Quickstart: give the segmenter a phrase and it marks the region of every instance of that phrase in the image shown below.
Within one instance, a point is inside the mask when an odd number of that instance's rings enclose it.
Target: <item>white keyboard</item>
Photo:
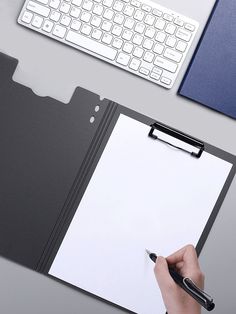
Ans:
[[[135,0],[34,0],[36,1],[27,0],[24,5],[19,17],[18,22],[27,27],[101,59],[148,80],[167,88],[172,87],[183,62],[192,43],[198,27],[197,22],[174,12],[148,0],[141,1]]]

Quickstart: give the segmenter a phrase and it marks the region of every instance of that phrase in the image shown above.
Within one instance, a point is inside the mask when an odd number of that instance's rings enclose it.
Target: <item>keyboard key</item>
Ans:
[[[162,54],[162,53],[164,50],[164,46],[158,43],[156,43],[154,47],[153,51],[158,54]]]
[[[83,36],[80,34],[76,33],[72,31],[69,31],[67,35],[66,40],[72,43],[88,50],[110,60],[114,60],[116,56],[117,52],[116,50],[112,48],[100,43],[93,40],[88,37]]]
[[[48,17],[50,13],[50,9],[49,8],[32,1],[29,1],[27,6],[27,10],[28,10],[35,13],[45,17]]]
[[[71,24],[71,29],[78,31],[79,30],[81,26],[81,22],[77,20],[73,20]]]
[[[52,31],[54,24],[54,23],[48,20],[47,19],[44,23],[43,28],[42,28],[45,32],[50,33]]]
[[[39,16],[35,15],[32,22],[32,26],[36,27],[37,28],[41,28],[41,27],[43,23],[43,18]]]
[[[101,5],[97,4],[95,4],[93,9],[93,13],[99,16],[102,15],[103,11],[103,7]]]
[[[116,63],[118,63],[125,66],[128,65],[129,59],[130,61],[130,56],[127,54],[125,54],[121,52],[120,54],[119,52],[119,54],[116,61],[118,62]]]
[[[93,16],[91,21],[91,25],[96,26],[94,27],[99,27],[102,21],[103,20],[99,17],[95,16]]]
[[[147,76],[148,74],[149,76],[149,71],[150,73],[149,69],[142,67],[141,67],[139,71],[140,73]]]
[[[188,31],[182,28],[179,28],[176,33],[176,37],[188,42],[191,38],[192,34]]]
[[[166,70],[172,73],[176,72],[176,71],[178,67],[178,65],[177,64],[167,60],[161,57],[157,56],[154,62],[154,64],[161,68]]]
[[[108,21],[104,21],[101,27],[102,29],[103,30],[109,32],[111,30],[112,24],[112,23]]]
[[[91,18],[91,14],[87,12],[83,11],[85,12],[82,12],[80,20],[81,19],[83,22],[88,23],[89,22]]]
[[[113,0],[103,0],[103,5],[107,7],[111,7],[113,3]]]
[[[72,4],[77,6],[80,7],[82,2],[82,0],[72,0]]]
[[[161,75],[163,72],[164,71],[158,68],[159,67],[154,67],[152,71],[154,73],[158,74],[160,77]]]
[[[104,18],[108,20],[112,20],[114,13],[115,12],[109,9],[106,9],[103,15]]]
[[[148,51],[145,53],[143,60],[144,58],[144,61],[151,63],[152,62],[154,58],[154,54]]]
[[[84,7],[82,8],[88,11],[90,11],[92,9],[93,3],[92,1],[88,0],[84,0],[83,5],[82,7]]]
[[[175,45],[177,41],[175,37],[173,37],[169,36],[166,41],[166,45],[173,48]]]
[[[121,12],[124,6],[124,4],[120,1],[116,1],[114,4],[113,9],[116,11]]]
[[[61,14],[59,12],[55,11],[53,11],[50,16],[50,19],[56,22],[58,22],[61,16]]]
[[[133,58],[130,63],[129,67],[133,70],[137,71],[141,63],[141,61],[135,58]]]
[[[150,27],[147,27],[145,32],[145,36],[150,37],[148,38],[153,38],[156,32],[154,28]]]
[[[113,41],[112,46],[118,49],[120,49],[122,47],[123,43],[123,41],[121,39],[117,38],[116,37]]]
[[[74,6],[71,10],[70,15],[75,18],[78,18],[81,12],[81,10],[79,8],[75,7]]]
[[[56,25],[53,31],[53,35],[55,35],[55,36],[60,38],[64,38],[64,37],[66,33],[66,28],[59,25]]]
[[[174,22],[175,24],[182,27],[184,24],[184,23],[181,19],[177,18],[174,20]]]
[[[163,30],[165,26],[166,22],[164,20],[160,19],[158,19],[155,24],[155,27],[160,30]]]
[[[143,4],[142,7],[143,10],[147,12],[151,12],[151,7],[149,5]]]
[[[177,43],[176,50],[183,52],[185,51],[187,47],[187,43],[182,41],[180,41]]]
[[[60,10],[61,12],[66,14],[69,13],[71,6],[65,2],[63,2],[60,7]]]
[[[144,44],[143,42],[143,46],[144,48],[149,50],[152,49],[153,45],[153,41],[149,39],[145,39]]]
[[[158,32],[156,36],[156,40],[161,43],[163,43],[165,41],[166,35],[166,34],[162,32]]]
[[[154,15],[158,17],[161,17],[163,13],[163,12],[155,8],[155,10],[154,8],[152,12],[153,14]]]
[[[119,25],[114,25],[113,29],[112,30],[112,34],[118,36],[120,36],[122,32],[122,27],[118,26]]]
[[[29,12],[25,11],[23,15],[21,20],[25,23],[30,24],[32,20],[33,16],[33,14]]]
[[[122,24],[124,20],[124,16],[121,14],[117,13],[114,18],[114,22],[120,25]]]
[[[171,80],[171,79],[164,77],[162,77],[161,80],[161,82],[167,85],[170,85],[172,81]]]
[[[60,4],[60,0],[51,0],[49,4],[50,7],[54,9],[58,9]]]
[[[132,29],[135,23],[135,21],[133,19],[129,18],[127,18],[124,24],[125,27],[129,29]]]
[[[131,53],[133,49],[133,45],[129,43],[125,43],[122,50],[125,52],[129,53],[130,54]]]
[[[142,21],[145,15],[145,13],[144,12],[140,10],[136,10],[136,11],[134,15],[134,19],[139,20],[137,21]]]
[[[48,4],[48,0],[36,0],[39,2],[46,5]]]
[[[142,5],[141,4],[139,1],[135,0],[131,0],[131,5],[132,5],[137,8],[138,8]]]
[[[131,40],[133,33],[132,32],[128,30],[124,30],[123,35],[122,33],[122,38],[128,41]]]
[[[101,40],[100,39],[102,35],[102,31],[101,31],[98,29],[94,29],[92,35],[91,34],[92,38],[93,38],[97,40]]]
[[[64,15],[61,20],[60,23],[65,26],[69,26],[71,22],[71,18],[65,15]]]
[[[171,24],[167,24],[166,29],[165,27],[165,32],[171,35],[173,35],[175,33],[176,27],[175,25]]]
[[[165,51],[164,56],[169,59],[176,62],[180,62],[182,58],[182,54],[172,49],[168,48]]]
[[[102,42],[103,42],[109,45],[111,42],[113,38],[110,34],[106,33],[103,35]]]
[[[135,34],[133,38],[133,43],[139,46],[140,46],[144,38],[143,36],[136,34]]]
[[[133,55],[137,57],[137,58],[141,58],[144,52],[144,50],[142,48],[138,47],[136,47],[133,52]]]
[[[126,5],[123,11],[124,14],[130,17],[133,15],[134,11],[134,7],[127,5]]]
[[[90,25],[84,24],[83,25],[81,29],[81,33],[86,35],[90,35],[91,31],[92,31],[92,27]]]
[[[147,15],[146,16],[144,22],[145,23],[151,26],[154,24],[155,18],[155,17],[149,14]]]
[[[152,72],[150,75],[151,78],[155,80],[159,80],[160,79],[160,75],[156,74],[157,73]]]
[[[185,28],[190,31],[193,32],[195,30],[195,26],[187,23],[186,25],[185,23]]]
[[[172,22],[173,20],[173,16],[172,16],[168,14],[164,14],[163,17],[163,19],[168,20],[166,21]]]
[[[145,25],[141,23],[137,23],[135,27],[135,31],[140,34],[142,34],[143,33],[145,29]]]

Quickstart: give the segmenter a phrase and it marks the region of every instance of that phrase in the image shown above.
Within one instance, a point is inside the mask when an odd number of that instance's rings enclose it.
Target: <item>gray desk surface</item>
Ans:
[[[46,38],[17,25],[16,20],[24,0],[0,0],[0,50],[21,60],[13,79],[30,87],[38,94],[51,96],[65,102],[68,102],[76,86],[81,86],[154,118],[234,154],[236,154],[236,122],[226,117],[176,95],[177,90],[187,66],[194,48],[190,52],[185,64],[173,89],[169,91],[136,77],[85,54]],[[9,314],[46,313],[69,314],[82,313],[111,314],[126,313],[95,299],[59,284],[45,277],[0,258],[0,313]],[[236,309],[235,292],[235,273],[231,274],[227,272],[228,266],[236,265],[236,252],[233,248],[233,241],[236,237],[235,223],[236,219],[236,180],[234,180],[207,241],[200,257],[201,266],[206,275],[206,289],[216,298],[217,307],[214,314],[235,313]],[[159,3],[199,21],[201,26],[197,37],[199,37],[214,4],[214,0],[202,0],[198,1],[190,0],[159,0]]]

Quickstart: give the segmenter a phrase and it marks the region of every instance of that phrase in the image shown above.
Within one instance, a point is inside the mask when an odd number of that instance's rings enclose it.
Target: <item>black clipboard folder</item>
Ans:
[[[77,88],[69,104],[64,104],[52,98],[36,96],[30,89],[13,81],[12,76],[18,64],[17,60],[0,53],[0,141],[1,145],[0,164],[0,253],[3,257],[12,260],[29,268],[47,275],[49,270],[91,177],[121,113],[150,126],[149,135],[155,140],[159,139],[154,133],[158,130],[167,134],[172,137],[198,148],[198,153],[183,150],[193,155],[189,158],[200,158],[204,150],[232,163],[232,169],[197,246],[199,254],[235,174],[236,166],[236,158],[232,155],[153,120],[107,99],[100,100],[99,96],[82,88]],[[94,122],[90,123],[91,116],[95,117]]]

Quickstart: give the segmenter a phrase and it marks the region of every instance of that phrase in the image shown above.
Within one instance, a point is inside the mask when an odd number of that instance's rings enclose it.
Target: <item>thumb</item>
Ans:
[[[159,286],[162,292],[163,292],[173,287],[173,284],[175,284],[171,276],[170,275],[168,266],[167,262],[165,258],[160,256],[161,257],[158,257],[155,265],[154,272]]]

